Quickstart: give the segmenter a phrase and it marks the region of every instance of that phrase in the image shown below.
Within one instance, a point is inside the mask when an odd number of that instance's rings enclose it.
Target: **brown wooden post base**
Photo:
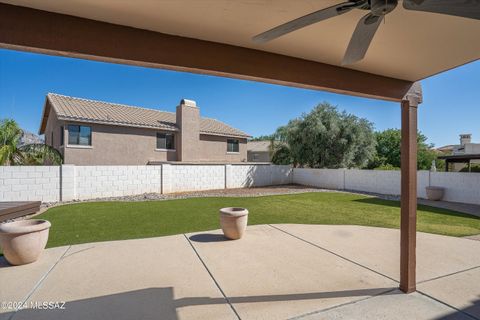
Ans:
[[[416,222],[417,200],[417,105],[412,105],[406,100],[401,102],[401,116],[402,120],[401,129],[401,221],[400,230],[401,236],[400,243],[401,247],[400,258],[400,289],[407,294],[416,290]]]

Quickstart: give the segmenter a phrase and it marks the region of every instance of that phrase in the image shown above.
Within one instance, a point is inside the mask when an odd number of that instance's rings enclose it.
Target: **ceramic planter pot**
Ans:
[[[44,249],[47,243],[49,233],[49,229],[51,225],[50,221],[35,219],[30,219],[1,224],[0,225],[0,245],[2,248],[4,256],[9,263],[13,265],[21,265],[30,263],[36,261]]]
[[[240,239],[243,235],[246,229],[248,218],[248,210],[244,208],[229,207],[220,209],[220,221],[221,227],[226,238],[233,240]]]
[[[429,186],[425,188],[427,189],[426,190],[427,198],[430,200],[438,201],[442,199],[444,194],[444,189],[443,187]]]

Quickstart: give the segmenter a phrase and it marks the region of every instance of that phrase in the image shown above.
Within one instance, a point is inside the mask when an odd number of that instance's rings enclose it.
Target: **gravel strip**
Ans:
[[[225,189],[183,192],[166,194],[156,193],[146,193],[142,194],[117,197],[98,198],[85,200],[78,200],[63,202],[45,202],[40,206],[43,208],[48,208],[53,206],[67,204],[85,202],[112,201],[124,201],[128,202],[135,201],[155,201],[192,198],[209,197],[254,197],[287,194],[294,194],[312,192],[344,192],[340,191],[295,185],[283,185],[281,186],[258,187],[246,188]]]
[[[291,184],[289,185],[272,186],[262,187],[239,188],[184,192],[166,194],[156,193],[144,193],[144,194],[115,197],[97,198],[85,200],[78,200],[62,202],[46,202],[41,204],[42,212],[46,209],[54,206],[74,203],[108,201],[123,201],[127,202],[146,201],[155,201],[192,198],[211,197],[253,197],[277,195],[288,194],[294,194],[314,192],[328,192],[351,193],[377,197],[388,200],[399,200],[400,196],[390,195],[386,195],[364,192],[360,192],[352,190],[339,190],[327,189]]]

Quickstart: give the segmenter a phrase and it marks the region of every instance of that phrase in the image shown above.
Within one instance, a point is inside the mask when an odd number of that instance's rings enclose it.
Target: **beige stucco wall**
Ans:
[[[232,162],[247,162],[247,139],[235,138],[230,138],[239,140],[239,153],[227,153],[227,141],[228,137],[200,134],[199,147],[199,161],[209,161]]]
[[[87,125],[92,127],[92,147],[76,146],[68,146],[68,125],[65,126],[65,141],[67,144],[65,147],[65,164],[88,165],[144,165],[151,161],[176,161],[176,151],[162,151],[156,150],[156,133],[163,131],[145,128],[137,128],[84,123],[83,125]],[[79,122],[68,122],[68,124],[83,124]]]
[[[44,135],[45,143],[50,146],[52,146],[58,150],[59,150],[62,155],[63,157],[64,155],[64,148],[60,145],[62,132],[60,127],[63,125],[63,121],[59,121],[57,118],[56,113],[52,112],[49,117],[46,125]],[[52,132],[53,134],[53,144],[52,141]]]
[[[51,145],[51,135],[52,129],[54,134],[53,146],[62,152],[65,164],[86,165],[144,165],[151,161],[177,161],[176,151],[162,151],[156,150],[156,133],[163,131],[154,129],[125,127],[77,122],[59,121],[52,110],[47,123],[45,131],[46,143]],[[227,137],[201,134],[197,143],[198,156],[196,161],[242,162],[247,160],[246,139],[238,139],[240,143],[238,153],[227,153]],[[92,147],[68,146],[68,124],[86,125],[92,127]],[[64,146],[60,146],[60,126],[64,126]],[[176,133],[175,142],[178,145],[178,137]]]

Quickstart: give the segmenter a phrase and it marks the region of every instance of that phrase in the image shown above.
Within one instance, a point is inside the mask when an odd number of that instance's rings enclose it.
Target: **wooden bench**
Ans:
[[[0,202],[0,222],[28,215],[33,214],[39,211],[41,203],[40,201],[17,201],[13,202]]]

